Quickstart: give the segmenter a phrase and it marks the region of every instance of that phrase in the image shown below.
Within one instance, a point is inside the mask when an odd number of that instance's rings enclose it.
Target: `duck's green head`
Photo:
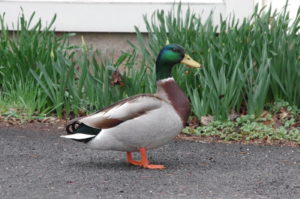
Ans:
[[[161,79],[170,77],[172,68],[175,64],[180,64],[178,63],[184,64],[189,67],[198,68],[202,67],[201,66],[198,62],[194,61],[190,56],[186,54],[184,48],[177,44],[170,44],[163,47],[158,56],[156,62],[156,73],[157,79]]]

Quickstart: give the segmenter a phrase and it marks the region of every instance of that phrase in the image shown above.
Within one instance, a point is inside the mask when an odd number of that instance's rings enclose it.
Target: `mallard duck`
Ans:
[[[163,169],[165,165],[159,165],[149,164],[146,152],[147,150],[159,147],[167,143],[178,135],[184,127],[187,121],[190,111],[190,107],[189,100],[171,76],[171,69],[176,64],[181,63],[191,67],[199,68],[200,64],[192,59],[189,55],[185,54],[184,48],[177,44],[169,44],[162,48],[156,60],[157,92],[154,94],[141,94],[127,98],[109,106],[95,113],[82,118],[76,119],[71,122],[67,125],[66,130],[69,135],[63,135],[62,138],[67,138],[86,143],[90,147],[94,149],[105,150],[114,150],[127,152],[127,160],[130,164],[150,169]],[[132,152],[140,152],[141,157],[141,161],[133,160],[132,156]]]

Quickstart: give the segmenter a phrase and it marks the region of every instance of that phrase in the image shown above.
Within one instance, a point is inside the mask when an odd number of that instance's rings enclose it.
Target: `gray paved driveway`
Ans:
[[[0,161],[0,199],[26,198],[30,199],[79,198],[185,198],[218,199],[244,199],[248,198],[257,199],[263,199],[268,198],[277,199],[300,199],[300,148],[243,145],[235,144],[230,145],[222,144],[199,143],[186,141],[174,141],[164,147],[148,152],[151,163],[165,164],[168,169],[161,171],[147,170],[128,165],[125,160],[125,153],[120,152],[96,151],[88,149],[85,145],[76,143],[70,140],[60,139],[58,132],[35,132],[23,130],[0,128],[0,148],[1,152]]]

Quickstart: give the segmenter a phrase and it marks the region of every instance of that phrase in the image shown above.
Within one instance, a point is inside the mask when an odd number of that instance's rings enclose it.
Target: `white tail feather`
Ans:
[[[74,133],[76,134],[67,135],[63,135],[60,137],[70,139],[81,140],[90,138],[95,137],[95,135],[91,135],[79,133]]]

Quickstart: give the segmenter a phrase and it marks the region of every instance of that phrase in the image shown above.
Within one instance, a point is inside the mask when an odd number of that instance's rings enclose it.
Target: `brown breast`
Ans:
[[[183,126],[187,126],[186,125],[190,111],[190,105],[189,101],[187,97],[179,86],[178,86],[173,78],[169,78],[167,79],[159,80],[157,83],[157,92],[159,96],[163,98],[167,98],[171,103],[174,108],[180,117],[183,123]]]

